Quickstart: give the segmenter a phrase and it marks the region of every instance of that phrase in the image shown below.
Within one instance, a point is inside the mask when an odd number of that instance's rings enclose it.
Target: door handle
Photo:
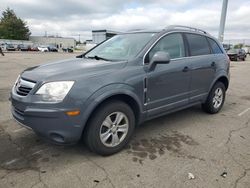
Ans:
[[[185,66],[182,71],[184,72],[188,72],[189,71],[189,67]]]

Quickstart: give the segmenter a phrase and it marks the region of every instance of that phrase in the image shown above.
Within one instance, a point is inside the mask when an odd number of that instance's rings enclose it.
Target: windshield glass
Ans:
[[[103,43],[98,46],[85,55],[86,58],[107,59],[105,60],[127,60],[136,56],[150,40],[154,35],[156,33],[134,33],[132,34],[127,34],[117,35],[115,36]]]
[[[227,52],[230,53],[237,53],[237,50],[235,49],[231,49]]]

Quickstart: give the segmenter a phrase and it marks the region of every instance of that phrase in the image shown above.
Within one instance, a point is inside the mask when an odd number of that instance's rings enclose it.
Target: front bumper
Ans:
[[[11,111],[14,118],[21,124],[28,128],[32,129],[36,134],[45,139],[54,143],[61,144],[71,144],[75,143],[79,141],[81,137],[83,128],[81,117],[80,115],[76,116],[68,116],[65,112],[72,110],[72,108],[66,109],[59,106],[50,104],[50,105],[41,105],[33,103],[26,102],[23,98],[21,98],[12,93],[11,98],[12,107]]]
[[[236,55],[238,54],[228,54],[228,58],[229,57],[231,61],[237,61],[238,56]]]

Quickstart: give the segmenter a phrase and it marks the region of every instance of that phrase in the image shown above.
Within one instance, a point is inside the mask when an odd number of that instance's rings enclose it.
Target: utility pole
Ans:
[[[221,15],[219,30],[219,34],[218,38],[220,42],[223,42],[224,36],[225,23],[226,19],[227,9],[228,4],[228,0],[223,0]]]

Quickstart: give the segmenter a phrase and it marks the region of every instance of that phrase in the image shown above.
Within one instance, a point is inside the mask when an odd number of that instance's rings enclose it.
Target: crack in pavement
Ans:
[[[91,162],[93,164],[98,168],[102,170],[106,175],[106,178],[102,180],[105,181],[103,180],[107,179],[113,188],[115,188],[115,187],[111,179],[110,178],[108,173],[105,168],[104,168],[92,160],[88,157],[86,155],[87,160]],[[95,184],[94,188],[96,186]]]
[[[84,184],[83,184],[81,179],[75,172],[74,174],[82,186],[84,186]]]
[[[241,180],[242,179],[246,176],[248,171],[250,171],[250,168],[245,168],[244,165],[237,161],[233,155],[232,156],[231,150],[229,144],[230,143],[232,143],[231,139],[233,134],[234,133],[247,128],[249,127],[248,124],[249,126],[250,119],[248,119],[248,120],[245,124],[245,126],[237,129],[231,130],[230,130],[227,141],[225,144],[226,148],[227,146],[227,151],[226,153],[231,157],[233,161],[237,164],[244,170],[243,174],[235,180],[234,185],[234,186],[232,187],[237,188],[238,184]]]
[[[4,129],[0,127],[7,136],[8,139],[10,143],[14,145],[15,147],[16,145],[17,151],[18,149],[20,155],[20,159],[17,160],[25,159],[25,162],[27,162],[27,165],[23,165],[25,166],[19,168],[17,167],[18,168],[13,168],[9,169],[8,167],[0,166],[3,169],[9,171],[18,171],[27,170],[31,170],[39,172],[39,168],[37,167],[32,167],[31,160],[27,159],[28,157],[24,152],[24,148],[22,147],[12,139],[11,135],[7,133]]]
[[[36,167],[32,165],[32,159],[30,159],[28,155],[23,152],[25,152],[24,149],[26,148],[21,147],[18,143],[13,140],[10,134],[4,130],[4,128],[0,126],[1,131],[5,134],[7,138],[10,143],[14,145],[20,156],[17,160],[12,163],[16,163],[14,162],[19,161],[25,160],[23,161],[26,162],[19,167],[17,166],[13,167],[8,167],[8,163],[7,166],[1,165],[0,168],[6,170],[6,174],[3,175],[0,179],[4,179],[13,172],[22,172],[25,170],[29,170],[34,171],[38,173],[38,180],[40,180],[30,187],[33,187],[40,183],[41,182],[44,186],[45,187],[49,187],[42,181],[41,176],[41,174],[40,167]]]
[[[32,188],[39,184],[40,183],[42,183],[44,187],[48,188],[49,186],[45,183],[43,181],[41,177],[41,171],[38,172],[38,177],[39,181],[32,185],[31,188]]]
[[[236,180],[234,186],[234,188],[236,188],[238,184],[241,180],[242,179],[246,176],[248,171],[250,171],[250,168],[246,169],[244,169],[244,171],[242,175],[237,179]]]

